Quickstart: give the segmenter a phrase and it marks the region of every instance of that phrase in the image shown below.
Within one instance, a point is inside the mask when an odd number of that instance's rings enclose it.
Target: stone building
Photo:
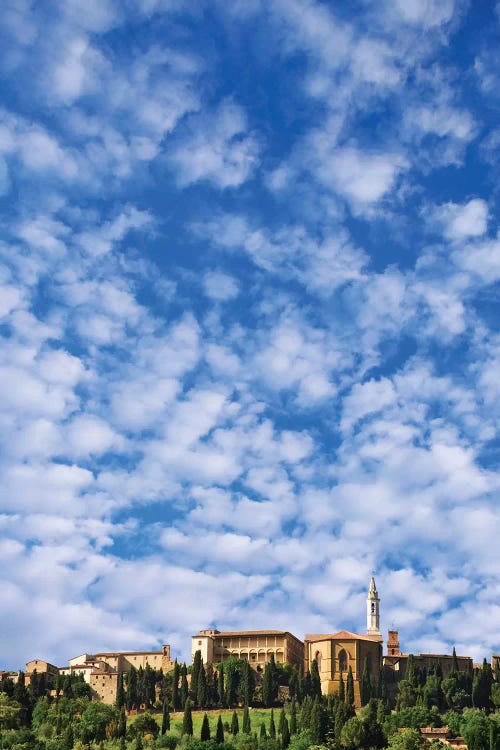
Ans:
[[[59,668],[44,660],[34,659],[26,663],[25,680],[27,687],[30,683],[32,674],[36,672],[39,675],[44,674],[49,682],[54,679],[59,672]]]
[[[409,654],[400,652],[399,635],[397,630],[388,630],[387,653],[383,659],[385,676],[388,685],[395,684],[401,680],[405,679]],[[414,666],[426,670],[426,672],[439,666],[442,671],[443,677],[447,678],[453,670],[453,656],[450,654],[429,654],[422,653],[413,655]],[[473,661],[471,657],[467,656],[456,656],[458,667],[460,671],[472,671],[473,665]]]
[[[369,670],[372,686],[378,683],[380,667],[382,663],[382,637],[380,633],[380,601],[373,576],[370,583],[367,599],[367,635],[362,635],[343,630],[333,634],[326,634],[306,635],[304,646],[305,653],[304,670],[310,669],[313,659],[317,661],[323,694],[333,694],[338,692],[341,674],[345,683],[349,668],[351,668],[354,682],[355,704],[358,708],[361,704],[360,688],[365,664]]]
[[[119,675],[128,672],[133,666],[137,669],[144,668],[148,665],[153,669],[158,670],[162,669],[165,673],[173,669],[174,665],[170,657],[170,648],[169,644],[163,644],[161,651],[104,652],[92,655],[82,654],[69,660],[68,667],[58,669],[60,674],[81,674],[90,685],[92,697],[105,703],[112,704],[115,700],[117,691]]]
[[[263,671],[265,664],[270,661],[272,654],[277,663],[288,663],[298,665],[302,664],[304,660],[304,643],[288,631],[274,630],[246,631],[219,631],[214,629],[200,631],[197,635],[192,637],[192,657],[199,650],[205,664],[223,662],[233,657],[246,660],[257,671]]]

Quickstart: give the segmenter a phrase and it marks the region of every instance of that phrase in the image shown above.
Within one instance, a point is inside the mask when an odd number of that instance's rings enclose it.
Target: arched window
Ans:
[[[339,671],[342,672],[346,672],[348,668],[348,657],[346,652],[343,648],[339,653],[338,655]]]
[[[372,615],[375,614],[375,604],[376,603],[372,602],[371,607],[371,613]]]
[[[315,659],[317,663],[318,671],[321,672],[321,652],[316,650]]]

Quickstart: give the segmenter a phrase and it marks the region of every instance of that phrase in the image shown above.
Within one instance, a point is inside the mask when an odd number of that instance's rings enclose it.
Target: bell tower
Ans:
[[[380,601],[377,590],[374,577],[372,575],[367,598],[367,634],[380,636],[380,611],[379,609]]]

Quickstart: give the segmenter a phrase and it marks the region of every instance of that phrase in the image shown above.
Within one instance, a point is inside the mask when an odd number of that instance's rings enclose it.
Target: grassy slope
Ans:
[[[259,733],[261,724],[263,721],[268,730],[271,714],[271,709],[250,709],[251,731]],[[227,723],[230,727],[231,725],[233,710],[220,710],[216,709],[207,711],[212,736],[215,736],[216,727],[219,715],[221,715],[223,723]],[[183,712],[170,713],[171,727],[170,733],[180,737],[182,730],[183,716]],[[192,711],[193,725],[193,736],[198,739],[200,735],[202,721],[205,711]],[[243,718],[243,709],[237,709],[240,732],[242,728]],[[281,708],[274,709],[274,719],[277,728]],[[155,718],[161,727],[162,718],[161,714],[155,714]]]

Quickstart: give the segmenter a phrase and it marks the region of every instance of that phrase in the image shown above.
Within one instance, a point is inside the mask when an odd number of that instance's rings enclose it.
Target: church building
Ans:
[[[309,634],[305,636],[304,648],[305,652],[305,670],[310,669],[313,659],[317,661],[323,695],[334,694],[338,692],[341,674],[345,684],[346,677],[351,667],[354,682],[355,707],[361,707],[361,682],[366,664],[369,671],[371,684],[375,686],[378,682],[380,668],[382,661],[382,637],[380,631],[380,602],[374,578],[372,576],[367,599],[367,633],[362,635],[343,630],[333,634]]]

